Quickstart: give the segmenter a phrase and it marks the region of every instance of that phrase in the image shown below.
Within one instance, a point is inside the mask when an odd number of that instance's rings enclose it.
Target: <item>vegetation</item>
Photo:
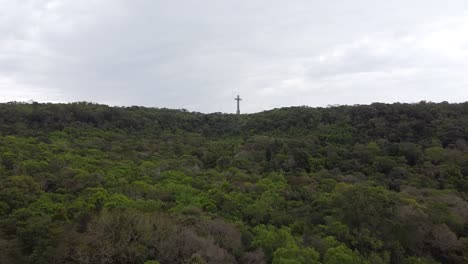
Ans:
[[[119,108],[87,103],[60,104],[16,103],[0,104],[0,263],[161,263],[218,263],[331,264],[364,263],[373,264],[468,263],[468,103],[458,104],[420,102],[416,104],[379,104],[322,108],[299,107],[279,109],[250,115],[204,114],[173,110],[136,107]]]

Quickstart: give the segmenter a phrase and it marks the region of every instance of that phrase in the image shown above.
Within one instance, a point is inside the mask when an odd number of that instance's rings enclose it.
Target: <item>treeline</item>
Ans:
[[[271,135],[288,137],[297,136],[311,136],[322,137],[331,132],[327,138],[320,138],[330,143],[347,144],[362,143],[383,138],[393,141],[410,141],[415,143],[434,138],[439,139],[444,146],[455,144],[457,139],[466,138],[467,130],[468,103],[457,104],[441,103],[440,104],[423,102],[416,104],[389,104],[375,103],[371,105],[344,106],[325,108],[296,107],[277,109],[255,114],[239,116],[219,113],[209,114],[194,113],[181,110],[162,109],[139,107],[112,107],[85,102],[66,104],[12,103],[0,104],[1,132],[24,135],[29,134],[36,135],[38,129],[47,132],[63,129],[70,126],[89,126],[94,128],[107,130],[120,129],[126,132],[151,133],[159,135],[163,132],[174,132],[179,131],[197,133],[210,138],[224,138],[228,136],[240,136]]]
[[[366,263],[373,264],[468,263],[468,103],[379,104],[322,108],[293,107],[246,115],[192,113],[187,111],[138,107],[111,107],[83,102],[70,104],[9,103],[0,105],[0,263],[272,263],[276,264],[323,263],[327,264]]]

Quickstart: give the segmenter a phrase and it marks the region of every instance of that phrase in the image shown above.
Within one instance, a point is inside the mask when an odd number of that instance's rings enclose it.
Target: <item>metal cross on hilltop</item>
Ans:
[[[238,94],[237,98],[233,99],[237,101],[237,115],[241,114],[240,113],[240,101],[242,100]]]

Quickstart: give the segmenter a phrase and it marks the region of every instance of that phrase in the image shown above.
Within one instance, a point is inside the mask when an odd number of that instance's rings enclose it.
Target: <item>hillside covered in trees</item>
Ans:
[[[112,107],[87,103],[60,104],[16,103],[0,104],[0,263],[157,263],[166,264],[189,263],[360,264],[383,264],[468,263],[468,103],[457,104],[421,102],[417,104],[379,104],[322,108],[293,107],[240,116],[220,113],[206,114],[175,110],[134,107]]]

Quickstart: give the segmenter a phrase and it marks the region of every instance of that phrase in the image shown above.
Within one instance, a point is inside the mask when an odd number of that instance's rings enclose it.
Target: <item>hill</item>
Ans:
[[[191,113],[187,111],[138,107],[116,107],[87,103],[58,104],[18,103],[0,104],[0,263],[203,263],[443,263],[468,263],[468,103],[455,104],[422,102],[417,104],[375,104],[324,108],[292,107],[245,115]]]

